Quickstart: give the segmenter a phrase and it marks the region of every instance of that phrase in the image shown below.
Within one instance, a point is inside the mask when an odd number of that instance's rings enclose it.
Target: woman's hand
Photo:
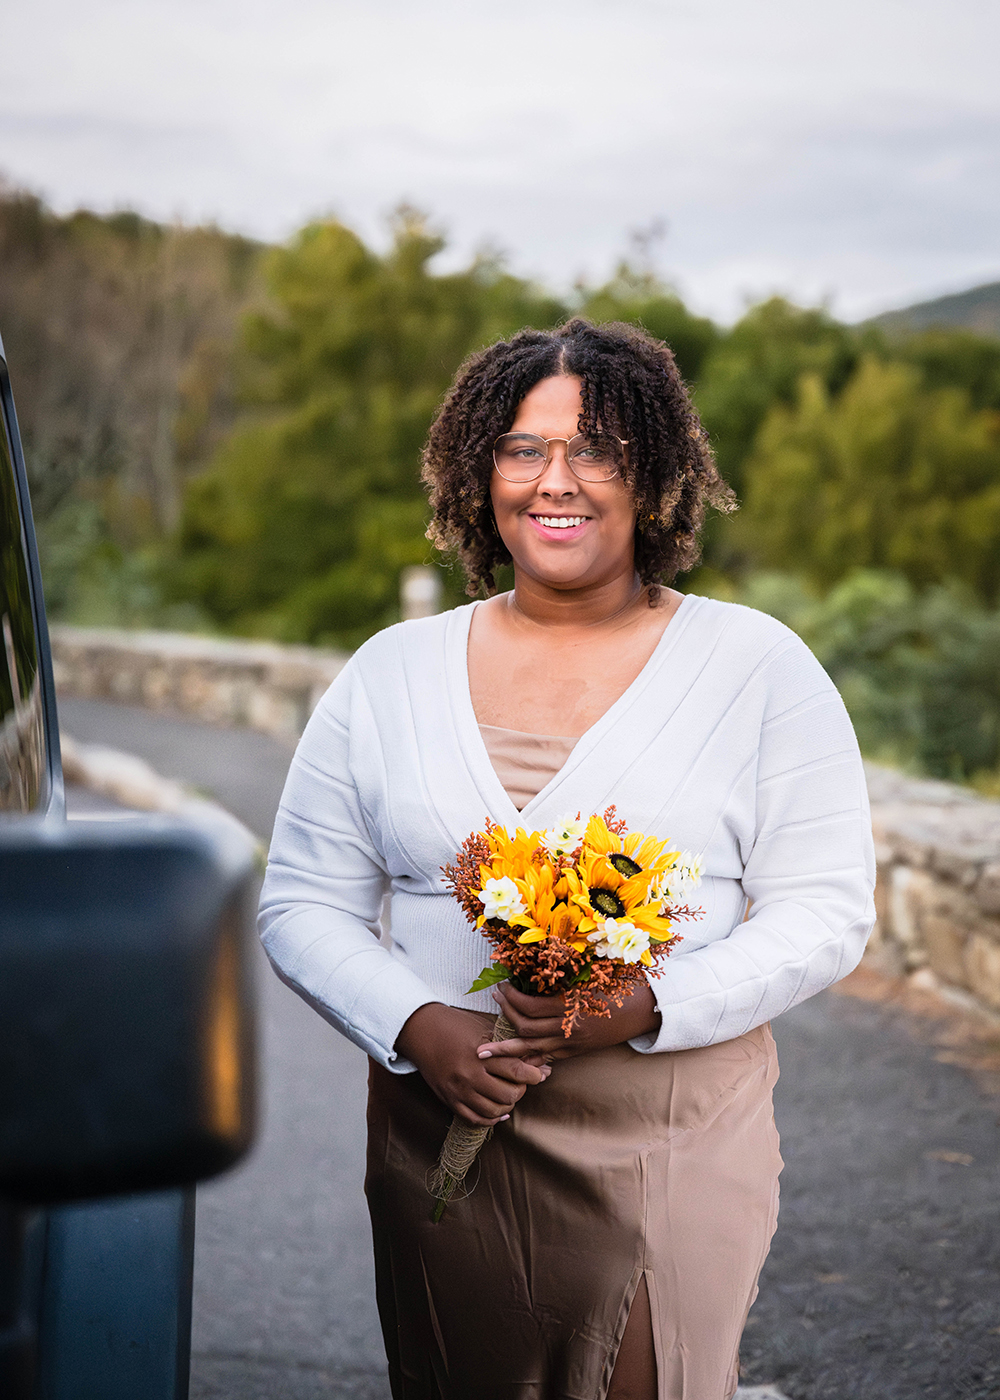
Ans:
[[[518,1033],[518,1037],[495,1043],[480,1043],[477,1053],[481,1059],[495,1064],[507,1056],[523,1061],[526,1056],[542,1056],[546,1060],[562,1059],[623,1043],[638,1036],[658,1032],[661,1019],[649,984],[642,986],[619,1007],[609,1000],[610,1017],[588,1015],[577,1020],[569,1037],[563,1036],[562,1023],[565,1009],[563,998],[527,995],[517,991],[508,983],[503,983],[493,993],[502,1011]]]
[[[414,1063],[432,1090],[454,1113],[468,1122],[481,1126],[491,1126],[507,1117],[528,1086],[542,1083],[551,1072],[540,1053],[527,1052],[490,1061],[477,1057],[477,1050],[483,1041],[484,1023],[481,1015],[438,1003],[430,1003],[421,1007],[408,1018],[396,1041],[396,1050]]]

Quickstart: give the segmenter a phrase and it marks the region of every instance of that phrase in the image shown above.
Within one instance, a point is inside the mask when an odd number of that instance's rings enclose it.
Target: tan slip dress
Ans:
[[[525,1092],[508,1122],[498,1125],[473,1169],[474,1189],[433,1225],[425,1180],[443,1141],[451,1115],[418,1074],[396,1075],[371,1062],[367,1194],[372,1218],[378,1300],[394,1400],[604,1400],[636,1288],[645,1278],[652,1320],[660,1400],[729,1400],[736,1390],[739,1340],[776,1224],[781,1161],[771,1105],[778,1064],[769,1028],[764,1025],[734,1040],[694,1050],[643,1056],[626,1044],[555,1062],[548,1082]],[[577,740],[479,726],[497,774],[519,810],[559,771]],[[482,1014],[484,1040],[492,1030],[492,1018]]]

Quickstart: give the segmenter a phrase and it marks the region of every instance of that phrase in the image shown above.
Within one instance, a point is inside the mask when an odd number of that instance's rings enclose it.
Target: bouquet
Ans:
[[[576,1021],[585,1015],[607,1016],[651,976],[659,976],[658,964],[681,938],[674,930],[675,921],[701,915],[684,902],[701,881],[701,858],[641,833],[630,833],[612,805],[602,816],[568,817],[545,831],[511,833],[494,822],[465,839],[454,863],[444,866],[445,881],[469,918],[492,945],[491,961],[469,989],[477,992],[505,980],[522,993],[564,997],[563,1035],[569,1036]],[[449,1198],[456,1192],[492,1130],[454,1119],[427,1187],[438,1202],[432,1218],[439,1221]],[[515,1029],[501,1014],[492,1040],[513,1038]]]

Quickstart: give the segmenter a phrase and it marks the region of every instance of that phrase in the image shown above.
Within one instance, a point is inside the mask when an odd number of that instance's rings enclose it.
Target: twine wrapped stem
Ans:
[[[429,1192],[437,1200],[431,1218],[436,1223],[440,1221],[449,1200],[462,1185],[480,1150],[492,1134],[493,1128],[470,1124],[455,1116],[450,1126],[437,1163],[430,1173],[427,1182]],[[502,1013],[497,1018],[491,1040],[496,1042],[514,1038],[518,1032]]]

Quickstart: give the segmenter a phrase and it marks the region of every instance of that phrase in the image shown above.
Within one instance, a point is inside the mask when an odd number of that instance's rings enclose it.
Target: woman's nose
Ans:
[[[569,465],[566,444],[553,442],[550,446],[549,459],[536,487],[540,494],[563,495],[575,494],[578,486],[577,479]]]

